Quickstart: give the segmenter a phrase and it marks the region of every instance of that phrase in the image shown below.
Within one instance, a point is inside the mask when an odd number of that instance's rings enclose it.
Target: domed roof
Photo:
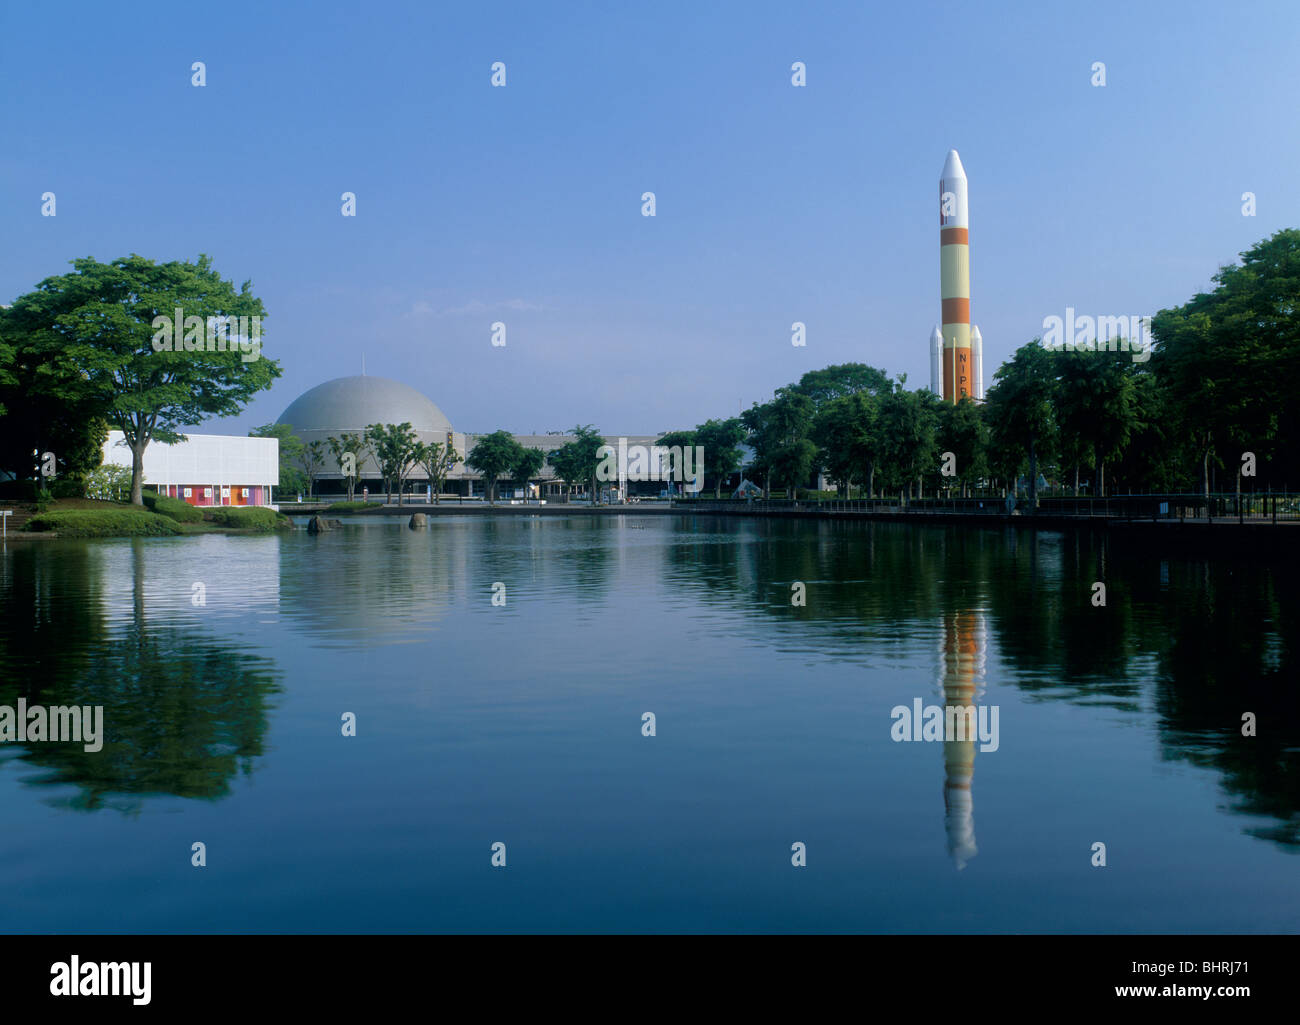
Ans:
[[[333,434],[360,431],[372,424],[399,424],[408,421],[416,431],[443,434],[452,429],[450,422],[436,405],[416,389],[395,380],[370,376],[353,376],[330,380],[303,393],[286,409],[276,422],[291,425],[300,438],[306,431]]]

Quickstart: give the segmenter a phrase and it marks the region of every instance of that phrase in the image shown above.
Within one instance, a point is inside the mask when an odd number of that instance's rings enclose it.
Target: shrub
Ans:
[[[180,534],[181,530],[173,520],[143,510],[109,509],[105,510],[69,510],[39,513],[31,518],[26,525],[26,530],[38,532],[54,531],[62,536],[77,537],[160,536]]]
[[[291,526],[291,521],[274,510],[266,507],[218,507],[204,510],[204,518],[214,525],[226,527],[255,530],[264,532]]]
[[[111,464],[104,464],[87,473],[84,479],[84,496],[90,498],[124,502],[129,500],[132,478],[132,470],[128,467]]]
[[[50,492],[55,499],[66,498],[79,498],[85,496],[86,486],[85,479],[69,476],[61,476],[52,481],[50,488]]]
[[[150,511],[167,517],[178,522],[202,522],[204,517],[201,510],[179,499],[161,495],[151,491],[145,490],[142,494],[143,503]]]
[[[358,511],[376,507],[382,504],[377,502],[359,501],[350,502],[345,501],[334,503],[328,506],[324,512],[333,513]]]
[[[36,502],[36,507],[38,512],[43,513],[49,510],[54,500],[54,496],[50,490],[46,488],[41,488],[37,495]]]

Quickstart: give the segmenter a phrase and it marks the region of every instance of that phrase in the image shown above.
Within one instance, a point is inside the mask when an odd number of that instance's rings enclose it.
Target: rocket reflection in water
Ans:
[[[982,612],[960,612],[945,614],[941,653],[939,681],[947,706],[974,706],[983,692],[987,632]],[[974,830],[972,783],[977,740],[973,735],[961,740],[945,739],[943,746],[945,771],[944,794],[947,847],[957,869],[961,870],[978,853]]]

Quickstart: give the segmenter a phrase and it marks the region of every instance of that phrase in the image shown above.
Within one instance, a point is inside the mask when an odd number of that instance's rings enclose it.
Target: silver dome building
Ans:
[[[386,378],[362,375],[333,379],[306,391],[287,407],[276,422],[292,426],[293,433],[307,445],[319,440],[326,451],[325,467],[315,476],[325,490],[342,490],[342,477],[328,447],[328,439],[346,434],[360,434],[373,424],[394,424],[409,423],[421,442],[451,443],[463,459],[466,452],[464,435],[457,435],[445,414],[421,392],[403,383]],[[359,467],[362,484],[376,492],[381,475],[378,465],[370,457]],[[411,482],[427,480],[424,471],[418,468],[411,475]],[[455,469],[463,471],[463,462],[459,461]]]
[[[450,422],[438,407],[419,391],[403,383],[380,377],[354,376],[330,380],[305,392],[286,409],[276,422],[293,426],[296,435],[306,443],[345,433],[358,433],[373,423],[409,423],[417,433],[436,435],[436,440],[445,441],[445,435],[453,429]]]
[[[483,435],[457,432],[440,409],[421,392],[403,383],[385,378],[362,375],[332,379],[305,392],[286,408],[276,422],[288,426],[305,445],[320,441],[325,461],[314,476],[317,494],[334,496],[346,491],[344,479],[328,446],[328,438],[364,432],[370,425],[410,423],[420,442],[450,444],[459,456],[447,476],[442,494],[478,497],[485,491],[481,475],[463,462]],[[557,480],[548,457],[539,474],[526,483],[505,478],[498,484],[499,498],[523,498],[526,494],[554,499],[560,496],[564,483]],[[384,495],[382,472],[372,456],[363,460],[355,496],[361,497],[363,488],[368,488],[371,498]],[[513,435],[522,446],[541,450],[545,456],[573,438],[569,434]],[[424,468],[413,467],[403,492],[423,498],[429,480]],[[655,436],[640,435],[622,439],[629,444],[648,446],[654,444]],[[580,492],[586,490],[587,482],[572,482]]]

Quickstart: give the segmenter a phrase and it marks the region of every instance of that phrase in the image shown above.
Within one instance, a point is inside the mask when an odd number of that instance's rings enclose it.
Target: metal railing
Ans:
[[[1040,499],[1039,512],[1061,516],[1152,521],[1266,523],[1300,521],[1300,494],[1285,492],[1234,493],[1177,493],[1109,496],[1104,498],[1074,497],[1063,496]]]
[[[1119,495],[1103,497],[1051,495],[1039,497],[1036,515],[1060,518],[1228,523],[1276,523],[1300,521],[1300,493],[1283,492],[1249,493]],[[1031,515],[1030,504],[1023,495],[1013,500],[998,494],[963,497],[943,495],[910,499],[905,496],[851,499],[674,499],[673,508],[703,512],[805,512],[829,515],[947,515],[968,516]]]

